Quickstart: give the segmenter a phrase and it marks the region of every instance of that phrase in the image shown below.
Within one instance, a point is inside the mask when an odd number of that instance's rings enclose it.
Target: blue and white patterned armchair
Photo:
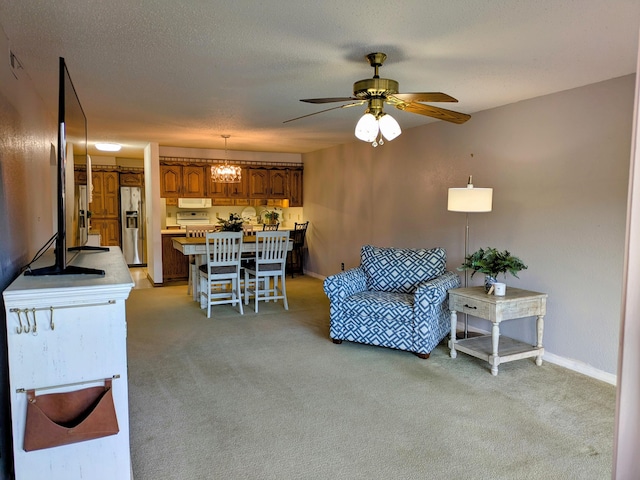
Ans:
[[[330,336],[336,344],[344,340],[410,351],[422,358],[428,358],[430,353],[450,331],[450,315],[447,291],[460,286],[460,278],[456,273],[446,271],[446,251],[442,248],[425,249],[385,248],[366,245],[361,248],[361,266],[327,277],[324,282],[324,290],[330,301]]]

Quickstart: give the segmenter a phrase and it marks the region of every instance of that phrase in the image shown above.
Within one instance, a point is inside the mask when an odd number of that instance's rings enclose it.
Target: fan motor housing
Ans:
[[[353,91],[354,96],[360,99],[365,99],[383,97],[383,98],[390,94],[395,94],[399,92],[399,85],[397,81],[391,79],[379,78],[371,78],[354,82]]]

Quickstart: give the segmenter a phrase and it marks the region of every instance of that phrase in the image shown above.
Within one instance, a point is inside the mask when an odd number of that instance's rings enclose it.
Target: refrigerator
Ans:
[[[144,195],[143,188],[139,187],[120,187],[120,194],[121,215],[122,233],[122,250],[126,261],[129,266],[146,265],[146,240],[144,209]]]

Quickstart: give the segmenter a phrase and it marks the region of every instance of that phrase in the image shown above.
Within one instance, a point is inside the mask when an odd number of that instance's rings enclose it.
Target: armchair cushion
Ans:
[[[367,281],[367,288],[371,290],[410,294],[414,293],[419,283],[437,277],[445,272],[446,262],[446,251],[441,248],[425,249],[391,248],[375,247],[370,245],[366,245],[361,248],[361,265],[365,272]]]

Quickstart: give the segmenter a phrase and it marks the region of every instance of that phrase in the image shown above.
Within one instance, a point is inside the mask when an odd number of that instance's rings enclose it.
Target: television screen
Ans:
[[[69,265],[76,254],[68,254],[69,250],[81,250],[85,248],[88,236],[87,208],[89,201],[90,189],[79,189],[83,196],[76,198],[74,163],[86,163],[88,172],[90,172],[90,158],[87,153],[87,120],[67,68],[64,58],[60,57],[59,62],[58,134],[57,163],[57,233],[55,245],[55,265],[25,272],[26,275],[94,274],[104,275],[104,270],[89,269],[74,267]]]

